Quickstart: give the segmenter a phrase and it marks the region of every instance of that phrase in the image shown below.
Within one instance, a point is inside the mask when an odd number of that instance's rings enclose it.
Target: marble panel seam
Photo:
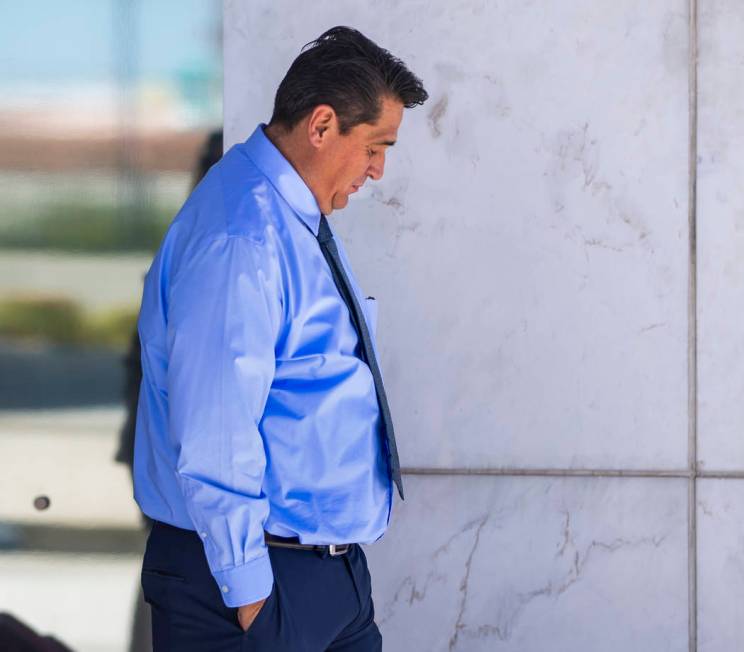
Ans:
[[[739,480],[744,479],[744,471],[685,469],[572,469],[550,468],[469,468],[439,467],[404,467],[401,472],[405,475],[454,476],[481,475],[486,476],[526,476],[541,477],[548,476],[571,477],[616,477],[639,478],[650,477],[659,478],[716,479],[728,479]]]

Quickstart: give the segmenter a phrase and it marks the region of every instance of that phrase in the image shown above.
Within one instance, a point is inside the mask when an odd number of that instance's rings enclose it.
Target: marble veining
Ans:
[[[390,650],[516,650],[577,649],[628,650],[686,650],[686,486],[684,480],[637,480],[464,477],[408,477],[410,499],[397,506],[393,526],[380,542],[366,548],[374,580],[377,619]],[[644,614],[651,609],[657,610],[653,622],[644,622]],[[592,610],[587,620],[581,609]]]
[[[744,624],[741,607],[744,602],[744,494],[744,482],[728,480],[705,480],[698,482],[698,616],[699,627],[698,652],[730,652],[744,648]]]

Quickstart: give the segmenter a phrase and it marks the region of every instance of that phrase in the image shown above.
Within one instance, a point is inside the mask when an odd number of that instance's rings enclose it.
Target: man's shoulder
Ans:
[[[268,229],[277,230],[279,215],[275,208],[274,188],[269,181],[242,151],[239,146],[234,146],[212,167],[192,192],[176,215],[167,232],[163,243],[193,251],[219,239],[227,237],[242,237],[262,243]]]
[[[240,144],[231,148],[207,173],[186,200],[167,230],[157,253],[154,263],[158,270],[166,273],[161,276],[161,281],[173,280],[180,275],[180,271],[197,259],[204,260],[218,241],[228,238],[246,239],[259,246],[254,247],[254,256],[268,255],[283,246],[277,241],[288,236],[283,224],[284,218],[278,204],[275,190],[269,181],[242,150]],[[274,241],[274,247],[263,247],[267,239]]]
[[[200,239],[205,238],[209,240],[222,236],[242,236],[254,239],[259,238],[266,228],[276,217],[275,211],[270,210],[273,188],[268,180],[256,167],[251,160],[241,149],[240,145],[236,145],[226,152],[222,159],[213,166],[189,197],[177,219],[194,223],[193,235]]]
[[[244,149],[244,142],[232,147],[223,157],[218,168],[220,188],[225,217],[223,226],[225,235],[244,236],[259,241],[263,241],[268,229],[276,233],[285,233],[288,208],[269,178],[259,169]]]

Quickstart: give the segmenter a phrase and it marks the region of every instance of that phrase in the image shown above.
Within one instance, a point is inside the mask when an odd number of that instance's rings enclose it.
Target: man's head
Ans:
[[[386,150],[395,143],[404,109],[425,103],[428,95],[421,82],[401,61],[356,30],[339,26],[327,31],[314,41],[306,45],[292,64],[277,90],[273,114],[266,133],[293,165],[313,192],[322,213],[328,214],[347,205],[349,195],[370,178],[377,180],[383,176]]]

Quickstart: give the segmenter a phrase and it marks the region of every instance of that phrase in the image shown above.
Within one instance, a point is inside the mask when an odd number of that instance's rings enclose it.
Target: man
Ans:
[[[142,350],[143,379],[138,406],[134,469],[135,497],[142,510],[154,520],[143,562],[142,581],[145,597],[152,607],[154,651],[264,651],[381,650],[381,636],[374,622],[370,579],[361,543],[372,543],[383,535],[390,519],[394,485],[403,496],[393,428],[373,342],[376,311],[374,299],[361,294],[340,241],[335,239],[325,216],[348,205],[348,197],[367,181],[382,178],[387,149],[395,144],[404,109],[423,103],[428,96],[421,83],[399,60],[354,29],[339,26],[324,33],[296,58],[278,89],[270,124],[260,124],[246,142],[231,148],[195,189],[170,226],[146,276],[138,327]]]

